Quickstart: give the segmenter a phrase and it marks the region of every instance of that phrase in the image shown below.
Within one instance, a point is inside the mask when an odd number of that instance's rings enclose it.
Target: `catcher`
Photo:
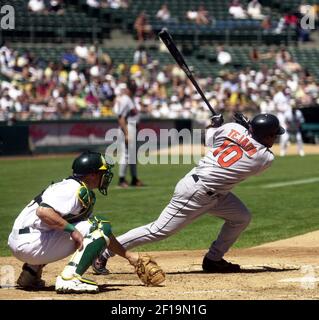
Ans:
[[[44,287],[44,282],[41,278],[43,268],[46,264],[60,260],[72,254],[72,257],[56,280],[55,288],[58,293],[95,293],[99,290],[96,282],[83,278],[82,276],[100,252],[108,248],[128,261],[132,265],[140,278],[147,285],[157,285],[164,281],[165,277],[164,273],[154,260],[147,256],[141,256],[137,253],[133,253],[126,250],[119,243],[112,233],[111,226],[109,222],[92,215],[95,202],[95,195],[92,189],[98,188],[101,193],[106,196],[108,187],[113,177],[112,166],[100,153],[92,152],[85,152],[75,159],[72,166],[73,175],[60,182],[52,184],[32,200],[22,211],[15,221],[8,242],[14,256],[24,262],[21,273],[17,281],[18,286],[27,289],[34,289],[38,290]]]

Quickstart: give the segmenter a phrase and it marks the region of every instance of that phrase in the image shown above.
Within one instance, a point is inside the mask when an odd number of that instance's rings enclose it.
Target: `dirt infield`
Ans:
[[[144,287],[133,272],[132,268],[123,259],[116,257],[110,261],[109,266],[111,274],[107,276],[94,276],[89,269],[86,276],[96,280],[100,286],[101,292],[96,295],[59,295],[55,293],[54,288],[55,277],[61,270],[66,262],[60,262],[49,265],[44,269],[43,277],[47,284],[46,290],[35,292],[28,292],[14,288],[0,288],[0,299],[94,299],[121,300],[126,299],[135,300],[139,299],[166,300],[179,299],[183,300],[240,299],[319,299],[319,288],[317,282],[316,273],[319,273],[319,249],[318,245],[319,231],[308,234],[247,249],[234,249],[227,255],[227,259],[242,265],[242,272],[234,274],[206,274],[201,271],[201,265],[202,257],[205,251],[187,251],[153,252],[152,254],[162,266],[168,275],[162,287]],[[3,277],[7,265],[13,266],[15,271],[15,278],[17,278],[22,264],[14,258],[0,258],[0,268]]]

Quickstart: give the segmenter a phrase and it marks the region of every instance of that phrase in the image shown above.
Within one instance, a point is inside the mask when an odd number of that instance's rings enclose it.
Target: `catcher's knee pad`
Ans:
[[[91,218],[90,217],[89,221],[92,225],[91,229],[90,230],[90,234],[98,230],[105,240],[106,242],[107,247],[109,243],[109,237],[112,233],[111,225],[109,221],[103,219],[98,216],[95,216]]]

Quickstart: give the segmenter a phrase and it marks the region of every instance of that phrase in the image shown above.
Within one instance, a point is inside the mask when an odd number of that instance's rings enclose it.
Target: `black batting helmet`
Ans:
[[[250,122],[251,130],[254,136],[261,138],[271,135],[281,135],[285,133],[285,128],[281,127],[278,119],[275,115],[267,113],[263,114],[259,114],[254,117]]]

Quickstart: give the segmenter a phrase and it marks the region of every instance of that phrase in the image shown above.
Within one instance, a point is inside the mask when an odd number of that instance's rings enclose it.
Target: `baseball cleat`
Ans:
[[[18,287],[30,290],[37,290],[41,289],[45,287],[45,281],[41,279],[42,272],[42,268],[39,269],[38,272],[35,271],[31,268],[25,263],[22,268],[23,269],[17,281],[17,283]]]
[[[145,186],[143,182],[141,180],[137,179],[135,181],[134,179],[131,183],[131,186],[134,187],[143,187]]]
[[[99,289],[96,283],[96,282],[80,277],[82,276],[75,275],[71,278],[69,279],[65,278],[64,279],[62,275],[58,276],[56,280],[55,289],[57,293],[98,293]]]
[[[129,187],[129,185],[127,181],[125,180],[121,181],[119,181],[118,186],[118,187],[123,188],[125,189]]]
[[[92,268],[94,272],[94,274],[99,275],[106,275],[110,274],[110,271],[106,268],[107,260],[104,256],[100,255],[102,256],[100,256],[93,260],[92,264]]]
[[[205,256],[203,260],[202,267],[203,271],[209,273],[233,273],[240,272],[241,268],[240,269],[240,265],[231,263],[223,259],[216,261],[211,260],[206,257]]]

